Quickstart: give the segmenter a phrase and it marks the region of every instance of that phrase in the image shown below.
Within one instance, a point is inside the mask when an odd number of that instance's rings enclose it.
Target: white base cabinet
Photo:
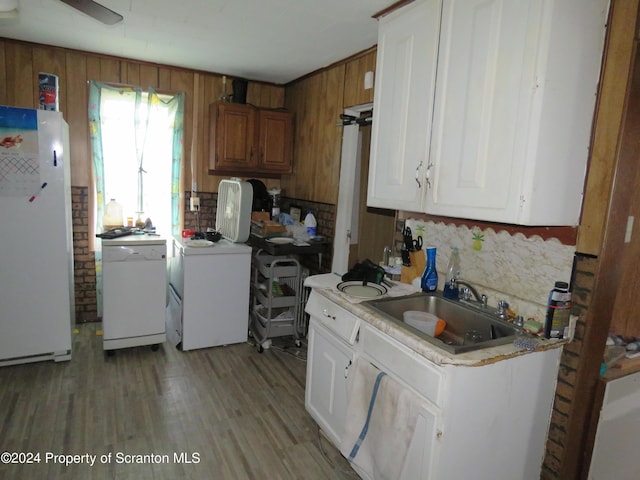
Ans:
[[[347,404],[347,392],[346,381],[348,370],[353,360],[353,349],[330,332],[315,320],[312,317],[309,324],[308,340],[307,387],[305,393],[305,404],[308,411],[320,426],[330,440],[336,445],[340,444],[346,416]]]
[[[424,212],[432,214],[525,225],[578,225],[603,48],[609,0],[418,0],[380,19],[368,205]],[[402,41],[398,40],[397,29],[402,29]],[[427,15],[430,21],[416,21]]]
[[[355,369],[348,369],[353,359],[369,362],[419,397],[419,414],[400,477],[405,480],[430,479],[465,480],[469,479],[514,480],[539,480],[555,391],[561,348],[534,352],[478,366],[438,365],[313,290],[305,310],[311,315],[305,404],[308,411],[338,448],[343,438],[345,423],[350,416],[346,379]],[[363,478],[372,478],[354,463],[354,469]]]

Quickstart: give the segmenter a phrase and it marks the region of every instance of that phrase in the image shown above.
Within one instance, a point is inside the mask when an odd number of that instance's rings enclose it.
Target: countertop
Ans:
[[[285,255],[294,254],[298,255],[321,254],[329,251],[330,244],[327,240],[320,241],[314,240],[310,240],[307,245],[298,245],[293,243],[281,244],[275,243],[268,240],[278,237],[262,237],[252,233],[247,241],[247,244],[263,250],[272,255]]]
[[[110,239],[102,238],[101,241],[103,246],[125,246],[148,245],[159,245],[166,244],[167,240],[165,237],[158,235],[151,235],[144,233],[146,234],[132,234]]]
[[[246,254],[251,252],[251,248],[247,245],[243,243],[235,243],[223,238],[216,242],[211,243],[204,240],[192,240],[180,237],[181,236],[174,236],[173,240],[176,245],[181,248],[185,255],[201,255],[224,254]]]
[[[442,365],[448,364],[466,366],[479,366],[530,353],[533,352],[517,346],[513,343],[454,355],[424,340],[407,330],[401,328],[366,306],[362,300],[352,298],[337,290],[336,286],[342,280],[337,274],[322,274],[307,278],[305,285],[311,288],[379,330],[385,333],[435,364]],[[412,286],[393,281],[394,287],[390,289],[387,295],[392,296],[402,296],[417,292]],[[539,351],[552,348],[561,348],[568,341],[553,339],[542,339],[535,351]]]

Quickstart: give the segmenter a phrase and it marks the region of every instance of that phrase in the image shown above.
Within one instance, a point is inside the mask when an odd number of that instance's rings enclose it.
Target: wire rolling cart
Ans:
[[[265,348],[263,344],[272,338],[283,336],[294,336],[296,346],[300,347],[306,328],[303,309],[300,304],[303,290],[301,268],[297,259],[286,256],[276,256],[265,254],[259,249],[254,256],[253,269],[253,276],[251,288],[251,317],[249,334],[255,338],[258,350],[261,354]]]

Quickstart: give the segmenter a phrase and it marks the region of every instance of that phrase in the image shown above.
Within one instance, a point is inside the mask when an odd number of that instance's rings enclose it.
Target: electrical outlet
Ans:
[[[200,201],[199,197],[190,197],[190,210],[193,211],[199,211],[200,207]]]

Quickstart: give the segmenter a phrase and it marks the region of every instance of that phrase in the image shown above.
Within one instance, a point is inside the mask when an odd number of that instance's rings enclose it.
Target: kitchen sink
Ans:
[[[441,294],[420,293],[404,297],[390,297],[364,302],[363,304],[399,326],[409,331],[423,339],[451,353],[456,354],[492,347],[513,342],[518,335],[522,335],[522,330],[518,327],[498,318],[492,309],[480,306],[476,307],[462,301],[444,298]],[[417,311],[428,312],[446,321],[446,327],[442,333],[435,338],[404,322],[403,315],[405,311]]]

